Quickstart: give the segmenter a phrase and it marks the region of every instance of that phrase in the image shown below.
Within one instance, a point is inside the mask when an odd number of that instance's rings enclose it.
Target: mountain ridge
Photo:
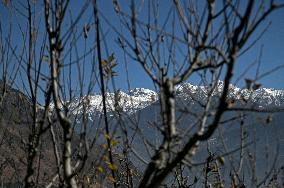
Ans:
[[[131,90],[127,93],[119,89],[116,93],[108,92],[107,91],[106,96],[107,112],[116,111],[120,111],[121,113],[132,114],[140,110],[145,108],[158,101],[159,97],[159,93],[149,89],[145,88],[136,88]],[[230,84],[229,89],[228,99],[233,99],[235,100],[248,102],[252,104],[257,108],[262,109],[270,107],[284,107],[284,90],[280,90],[271,88],[260,88],[255,90],[251,89],[242,89]],[[199,86],[193,85],[187,82],[179,85],[175,87],[176,93],[176,98],[184,100],[197,100],[202,101],[207,98],[210,94],[216,97],[220,96],[224,86],[224,84],[222,81],[218,81],[215,87],[203,86]],[[102,96],[98,94],[94,95],[88,95],[81,98],[75,98],[75,100],[68,102],[68,106],[73,114],[79,114],[83,112],[84,106],[87,114],[91,114],[96,112],[101,113],[103,108],[102,101]]]

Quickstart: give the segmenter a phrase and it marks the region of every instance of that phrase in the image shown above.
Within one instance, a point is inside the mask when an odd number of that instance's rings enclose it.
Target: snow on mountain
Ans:
[[[136,88],[132,90],[130,90],[129,94],[126,93],[120,90],[115,93],[106,93],[106,100],[107,112],[114,111],[118,111],[123,112],[129,114],[131,114],[150,105],[156,101],[158,100],[158,94],[155,92],[151,90],[142,88]],[[101,95],[90,95],[84,97],[80,99],[76,99],[70,103],[69,102],[69,106],[73,114],[79,114],[83,112],[84,108],[86,108],[86,113],[102,112],[103,110],[102,97]]]
[[[229,91],[228,98],[231,98],[237,100],[244,100],[248,101],[252,104],[254,103],[258,105],[260,107],[265,107],[270,105],[273,106],[284,106],[284,90],[278,90],[270,88],[262,88],[255,90],[242,89],[230,84],[229,87]],[[183,98],[191,100],[192,99],[198,100],[202,100],[207,97],[210,93],[210,88],[207,86],[196,86],[192,85],[189,83],[184,83],[176,87],[177,95]],[[221,94],[223,90],[224,84],[222,81],[218,81],[214,89],[213,90],[212,95],[217,96],[221,96]]]
[[[107,112],[114,111],[119,111],[123,113],[130,114],[134,113],[152,104],[158,100],[159,94],[149,89],[141,88],[136,88],[126,93],[120,90],[115,93],[106,93]],[[229,93],[228,97],[238,100],[243,99],[248,101],[252,104],[256,103],[258,107],[266,107],[270,105],[277,106],[284,106],[284,90],[279,90],[266,88],[262,88],[255,90],[242,89],[230,84],[229,89]],[[87,114],[91,114],[97,112],[102,112],[103,107],[102,102],[102,96],[98,94],[99,95],[94,95],[84,96],[82,99],[78,98],[68,104],[73,114],[78,114],[82,113],[85,107]],[[189,83],[183,83],[183,84],[176,86],[176,93],[178,98],[185,100],[204,100],[209,94],[209,90],[210,90],[208,86],[196,86]],[[218,81],[211,95],[220,96],[224,86],[224,84],[222,81]]]

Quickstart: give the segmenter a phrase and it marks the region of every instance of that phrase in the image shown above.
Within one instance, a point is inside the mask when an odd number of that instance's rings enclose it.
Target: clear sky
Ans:
[[[238,79],[241,74],[250,66],[250,64],[259,59],[260,54],[262,49],[261,63],[260,68],[260,74],[268,71],[282,65],[284,66],[284,9],[276,11],[270,15],[257,30],[252,38],[248,44],[252,41],[261,33],[263,28],[267,26],[271,21],[271,24],[269,28],[260,40],[256,43],[254,47],[238,59],[235,71],[234,82]],[[260,81],[263,85],[263,87],[269,87],[281,89],[284,89],[284,69],[282,68],[261,79]],[[152,87],[147,85],[151,82],[145,82],[145,76],[142,71],[140,73],[141,68],[134,66],[132,70],[135,70],[129,72],[133,80],[132,85],[136,87]],[[109,3],[111,1],[101,1],[100,6],[103,10],[103,11],[111,20],[115,20],[114,15],[115,15],[113,9]],[[171,6],[170,1],[160,1],[160,8],[161,6],[160,14],[161,14],[160,18],[163,20],[165,17],[164,13],[168,11],[170,6]],[[245,74],[243,78],[254,78],[256,71],[256,65]],[[243,79],[236,83],[239,87],[243,87],[244,83]],[[141,11],[140,18],[145,20],[147,17],[142,15],[147,11]],[[193,76],[189,81],[197,83],[199,82],[199,79],[195,79]],[[163,21],[159,24],[162,25]],[[284,1],[278,1],[282,3]],[[246,1],[240,1],[243,2],[248,2]]]
[[[262,54],[260,72],[264,73],[276,67],[284,64],[284,8],[275,12],[264,22],[263,26],[266,26],[271,21],[271,26],[260,40],[255,44],[254,48],[250,50],[244,55],[237,60],[237,65],[234,74],[234,81],[246,70],[250,63],[258,59],[262,47]],[[124,56],[116,41],[117,40],[117,36],[108,25],[102,20],[102,30],[105,35],[106,41],[102,43],[103,53],[103,57],[107,59],[107,53],[111,53],[114,52],[117,59],[118,65],[115,70],[117,71],[118,75],[115,79],[116,87],[125,90],[127,89],[125,67]],[[9,32],[9,25],[11,22],[13,26],[12,33],[14,45],[18,47],[17,50],[20,50],[23,45],[17,41],[23,41],[17,25],[19,24],[26,28],[26,20],[18,13],[17,15],[14,10],[12,12],[2,4],[0,6],[0,18],[4,37],[7,36]],[[139,65],[128,57],[127,60],[128,70],[131,88],[142,87],[153,89],[153,85],[151,81],[145,74],[140,65]],[[261,79],[260,81],[264,87],[270,87],[280,89],[284,89],[284,69],[280,69],[268,76]],[[110,0],[102,0],[98,2],[100,10],[105,16],[117,29],[120,29],[119,21],[114,11]],[[94,46],[95,37],[94,27],[92,27],[87,40],[78,40],[77,49],[73,49],[72,53],[73,59],[78,54],[83,54],[86,45],[86,50],[87,50]],[[74,19],[78,13],[84,1],[75,1],[71,1],[71,2],[67,16],[67,20],[63,26],[63,31],[70,23],[70,18]],[[84,13],[84,14],[77,26],[77,34],[81,33],[86,23],[94,23],[92,12],[92,6],[88,6]],[[88,55],[83,62],[85,65],[84,70],[86,70],[86,77],[83,81],[88,82],[91,78],[87,78],[92,67],[92,55]],[[161,0],[160,3],[161,9],[160,11],[161,19],[165,19],[165,13],[171,5],[171,1]],[[247,72],[243,78],[254,78],[256,69],[256,65]],[[38,4],[35,10],[40,16],[43,10],[42,1],[38,1]],[[146,19],[147,12],[142,9],[139,15],[139,19]],[[123,1],[122,6],[124,10],[129,10],[129,5],[124,4],[131,1]],[[74,75],[77,74],[77,69],[73,72],[73,82],[77,82],[78,78]],[[44,17],[39,17],[37,18],[39,25],[44,23]],[[193,77],[188,80],[193,83],[198,83],[198,79]],[[240,87],[242,87],[244,83],[243,79],[236,84]],[[260,34],[261,28],[257,30],[256,34]],[[42,25],[39,30],[43,29]],[[159,24],[162,25],[162,20]]]

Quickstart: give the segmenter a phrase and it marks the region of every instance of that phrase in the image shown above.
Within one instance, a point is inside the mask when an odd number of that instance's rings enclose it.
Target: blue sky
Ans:
[[[239,58],[237,60],[236,68],[234,74],[233,82],[236,82],[239,77],[250,65],[250,64],[258,59],[262,50],[260,70],[260,74],[268,71],[274,68],[279,66],[284,65],[284,9],[282,9],[274,12],[263,22],[262,26],[258,28],[254,35],[251,39],[248,44],[252,41],[259,35],[263,28],[267,26],[271,22],[270,27],[260,40],[256,43],[252,49]],[[284,89],[284,69],[278,69],[278,70],[263,78],[259,80],[263,85],[263,87],[270,87],[280,89]],[[131,69],[135,71],[130,71],[130,76],[132,77],[134,82],[132,82],[133,86],[138,87],[151,87],[151,85],[147,86],[151,81],[145,81],[145,74],[141,73],[141,68],[134,65]],[[163,15],[163,11],[168,10],[170,6],[168,1],[160,1],[161,10],[160,14],[161,19],[165,19],[165,16]],[[103,7],[101,3],[104,12],[109,17],[114,20],[113,15],[114,15],[112,7],[107,3]],[[245,74],[243,78],[249,78],[253,79],[256,73],[256,64]],[[240,87],[244,87],[244,79],[240,79],[236,84]],[[189,79],[189,81],[198,84],[200,79],[194,77]],[[147,18],[142,14],[146,12],[141,11],[140,15],[140,19]],[[160,21],[161,25],[162,25],[163,21]]]
[[[262,48],[262,54],[260,72],[263,73],[272,69],[277,66],[284,65],[284,9],[275,11],[263,24],[265,27],[270,21],[271,23],[270,27],[261,39],[256,43],[254,47],[241,57],[238,58],[233,80],[235,81],[246,69],[249,65],[251,63],[258,59],[261,50]],[[107,24],[102,19],[102,30],[106,35],[106,43],[102,42],[103,58],[107,58],[108,54],[114,52],[117,59],[118,65],[115,69],[119,75],[115,78],[116,88],[127,90],[125,63],[122,51],[116,42],[117,36]],[[9,33],[9,24],[12,23],[14,29],[12,33],[14,45],[18,46],[18,50],[23,46],[21,43],[22,39],[16,24],[19,24],[26,28],[26,21],[19,15],[15,16],[14,12],[12,13],[5,7],[1,3],[0,8],[0,18],[4,35]],[[127,62],[130,84],[131,88],[142,87],[153,89],[154,85],[145,73],[139,64],[127,57]],[[270,87],[280,89],[284,89],[284,69],[279,69],[279,70],[260,80],[264,87]],[[119,21],[114,11],[110,0],[101,0],[99,3],[100,10],[111,23],[118,29],[120,29]],[[83,53],[86,45],[86,50],[94,46],[95,37],[94,26],[90,32],[87,40],[79,40],[77,44],[77,50],[73,49],[71,54],[74,59],[76,55],[76,50],[79,55]],[[92,6],[88,6],[82,18],[77,26],[78,36],[86,23],[93,23]],[[83,1],[71,1],[70,8],[66,21],[63,26],[63,32],[70,23],[70,12],[74,18],[78,13]],[[84,64],[84,72],[86,72],[86,76],[83,81],[87,83],[90,79],[90,71],[92,67],[92,55],[90,55],[80,62]],[[168,3],[171,1],[160,1],[161,11],[160,10],[161,19],[165,19],[165,14],[171,5]],[[256,65],[247,72],[243,78],[254,78],[256,69]],[[75,76],[78,72],[76,67],[72,72],[72,82],[77,83],[79,78]],[[42,10],[42,1],[39,1],[36,11],[39,15]],[[199,81],[198,77],[192,77],[188,80],[196,85]],[[243,79],[242,79],[236,83],[239,87],[243,87],[244,83]],[[139,16],[140,19],[145,19],[146,12],[142,11]],[[129,5],[122,4],[123,10],[129,10]],[[44,20],[40,18],[35,18],[42,24]],[[261,26],[257,31],[255,36],[261,32]],[[128,37],[128,33],[124,33],[126,37]],[[40,30],[44,28],[41,25]],[[130,1],[122,1],[126,3]],[[46,71],[48,66],[45,66]]]
[[[247,66],[248,63],[252,62],[257,59],[259,55],[262,47],[262,54],[260,72],[263,73],[274,68],[275,67],[280,66],[284,64],[284,22],[284,9],[275,12],[265,21],[263,27],[271,21],[271,25],[267,31],[264,35],[256,44],[253,49],[252,49],[242,57],[238,59],[238,63],[236,67],[236,74],[243,71]],[[271,87],[275,88],[284,89],[284,69],[279,69],[279,70],[260,80],[264,87]],[[255,74],[255,68],[245,76],[252,78]],[[261,32],[258,28],[257,33]]]

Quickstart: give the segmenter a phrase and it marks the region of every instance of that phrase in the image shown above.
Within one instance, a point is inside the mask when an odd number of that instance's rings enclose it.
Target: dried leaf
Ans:
[[[106,162],[107,160],[108,162],[108,158],[105,154],[102,158],[102,160]]]
[[[11,0],[2,0],[3,4],[7,7],[10,6],[11,2]]]
[[[266,119],[266,124],[267,124],[271,123],[273,119],[271,115],[268,115]]]
[[[107,144],[103,144],[101,145],[103,149],[107,149],[108,148]]]
[[[228,99],[227,105],[228,103],[228,108],[231,108],[235,106],[235,100],[234,99],[230,99],[229,101]]]
[[[107,180],[111,182],[111,183],[115,183],[117,181],[111,176],[107,176]]]
[[[248,101],[249,100],[245,99],[244,95],[243,97],[242,95],[240,100],[242,105],[246,105]]]
[[[91,26],[89,24],[85,24],[83,29],[84,33],[84,38],[86,39],[88,37],[88,33],[90,30]]]
[[[218,155],[217,160],[221,165],[224,165],[225,161],[225,158],[223,156],[219,156]]]
[[[247,90],[248,89],[252,89],[251,88],[253,81],[254,80],[248,79],[246,77],[245,81]]]
[[[112,76],[118,76],[117,72],[112,72]]]
[[[256,90],[259,89],[262,85],[258,83],[257,83],[255,84],[254,84],[252,88],[254,89],[252,90]]]

